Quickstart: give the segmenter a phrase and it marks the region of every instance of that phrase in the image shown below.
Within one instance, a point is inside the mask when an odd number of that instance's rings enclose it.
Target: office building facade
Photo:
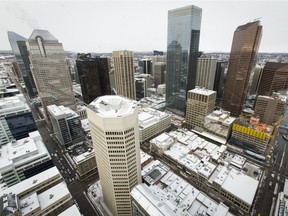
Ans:
[[[29,96],[29,97],[33,97],[37,95],[37,91],[35,83],[31,72],[30,67],[29,52],[28,54],[26,43],[27,39],[21,36],[14,32],[10,31],[8,31],[8,37],[11,47],[16,59],[16,61],[21,73],[21,75],[25,84],[27,92]]]
[[[23,95],[18,93],[16,96],[11,97],[7,97],[0,99],[0,104],[1,108],[0,113],[0,135],[1,133],[0,141],[0,145],[6,144],[13,139],[21,139],[29,136],[29,133],[37,130],[37,128],[33,116],[29,107]]]
[[[84,138],[84,132],[81,125],[80,116],[75,112],[69,108],[62,106],[50,105],[46,107],[50,116],[50,120],[52,125],[54,134],[61,145],[66,145],[71,144],[75,141],[76,142]]]
[[[195,89],[188,91],[187,99],[186,120],[187,128],[190,129],[194,129],[199,131],[203,131],[204,126],[205,122],[205,117],[209,114],[213,112],[215,105],[216,96],[216,92],[214,91],[203,88],[196,87]]]
[[[153,63],[154,73],[154,86],[156,87],[161,84],[164,84],[165,80],[166,64],[165,62],[155,62],[157,63]]]
[[[288,63],[267,62],[264,67],[262,72],[257,91],[257,95],[263,95],[270,96],[275,92],[286,91],[288,88]]]
[[[278,93],[273,93],[271,97],[259,95],[256,102],[254,110],[255,114],[259,116],[261,122],[267,124],[272,125],[270,124],[275,123],[279,120],[283,113],[286,104],[286,100],[287,100],[285,96],[282,96]]]
[[[117,94],[117,95],[121,95],[128,98],[132,99],[136,99],[136,91],[134,73],[134,55],[133,51],[128,51],[124,50],[126,51],[113,51],[113,55],[112,53],[113,58],[114,66],[115,86]]]
[[[69,107],[74,110],[76,109],[76,103],[72,87],[71,79],[65,55],[62,44],[58,42],[58,41],[51,33],[46,30],[34,30],[28,40],[28,48],[30,57],[32,73],[37,87],[39,97],[43,106],[45,115],[48,118],[47,106],[52,104],[61,105]]]
[[[181,115],[184,115],[185,109],[186,95],[188,91],[195,88],[197,68],[197,63],[199,44],[202,9],[193,5],[168,11],[168,30],[167,53],[166,81],[166,108]]]
[[[111,93],[109,77],[110,64],[108,58],[92,57],[91,54],[83,54],[78,54],[76,62],[77,69],[80,82],[81,86],[82,94],[83,101],[87,104],[91,103],[95,99],[100,96],[105,95],[110,95]]]
[[[205,88],[208,89],[213,90],[215,78],[216,69],[217,63],[217,59],[212,58],[200,57],[197,62],[197,69],[196,86],[200,86]]]
[[[131,100],[120,96],[103,96],[98,98],[88,105],[87,110],[88,118],[92,136],[93,145],[95,152],[97,165],[103,192],[104,202],[113,215],[121,215],[125,216],[132,215],[132,210],[130,193],[134,186],[135,186],[141,182],[140,165],[139,127],[138,122],[138,110],[136,101]]]
[[[222,101],[224,86],[225,81],[225,77],[227,73],[228,66],[228,62],[226,61],[219,61],[218,63],[217,61],[216,70],[214,84],[213,90],[217,92],[216,95],[216,106],[220,106]]]
[[[240,115],[249,87],[249,83],[251,71],[254,69],[256,62],[256,57],[260,43],[262,35],[262,26],[260,25],[260,21],[256,21],[239,26],[234,33],[230,55],[227,74],[224,88],[224,92],[222,104],[222,108],[225,110],[230,111],[232,116],[238,117]]]

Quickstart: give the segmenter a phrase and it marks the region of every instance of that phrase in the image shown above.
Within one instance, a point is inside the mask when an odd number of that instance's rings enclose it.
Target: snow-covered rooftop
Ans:
[[[108,96],[103,96],[99,97],[90,103],[88,106],[91,110],[93,110],[104,117],[114,118],[115,117],[124,116],[129,114],[133,112],[133,111],[137,106],[137,102],[135,101],[121,96],[107,95]]]
[[[59,118],[65,118],[63,117],[69,118],[78,116],[78,114],[68,107],[53,105],[49,105],[48,107],[47,105],[48,112],[56,118],[58,117]]]
[[[82,216],[82,215],[75,204],[73,205],[72,206],[68,208],[57,216]]]
[[[45,191],[38,195],[38,199],[40,204],[41,209],[44,209],[50,206],[55,203],[55,204],[59,201],[65,197],[69,197],[69,195],[71,199],[72,197],[68,189],[66,184],[65,185],[64,181]]]
[[[150,108],[141,108],[143,109],[139,110],[138,117],[140,130],[148,127],[159,122],[160,121],[165,118],[169,118],[170,116],[170,115],[164,112],[158,111],[154,109]]]
[[[32,158],[35,158],[46,155],[45,156],[50,158],[50,156],[46,147],[39,132],[38,131],[34,131],[29,133],[29,137],[24,138],[16,141],[13,141],[7,144],[8,145],[3,145],[1,149],[0,150],[0,170],[12,165],[16,166],[19,163],[23,163],[28,160],[32,160]]]
[[[133,188],[131,195],[141,206],[150,215],[201,215],[199,214],[208,215],[214,215],[217,213],[216,215],[227,216],[232,214],[228,212],[229,208],[220,202],[220,204],[213,200],[205,194],[195,188],[183,179],[170,171],[161,179],[161,183],[157,185],[146,186],[145,184],[140,184]]]
[[[58,169],[55,166],[42,172],[18,183],[2,191],[0,191],[0,196],[2,196],[4,194],[12,193],[19,194],[33,187],[37,187],[37,185],[42,185],[44,181],[45,182],[48,181],[55,177],[62,178],[60,174]]]
[[[216,91],[211,90],[203,88],[201,88],[197,86],[196,85],[195,89],[189,90],[188,92],[196,93],[199,94],[208,96],[214,94],[216,94]]]

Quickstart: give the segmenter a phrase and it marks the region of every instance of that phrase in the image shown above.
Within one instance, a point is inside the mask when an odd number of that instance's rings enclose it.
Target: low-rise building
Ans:
[[[73,205],[73,200],[71,195],[59,172],[55,166],[49,169],[37,175],[36,175],[0,192],[0,197],[1,207],[0,211],[5,215],[42,215],[40,216],[49,215],[57,215]]]
[[[274,216],[287,216],[288,214],[288,183],[288,179],[285,179],[284,188],[280,193],[278,193],[277,201],[275,207]]]
[[[260,122],[259,118],[251,117],[238,117],[234,122],[232,128],[232,133],[230,141],[229,139],[229,144],[236,145],[248,150],[250,150],[256,153],[263,154],[264,154],[268,146],[269,142],[274,130],[274,127],[270,125],[260,123]]]
[[[169,114],[150,108],[144,108],[140,109],[138,114],[139,126],[139,137],[140,143],[142,143],[169,129],[171,126],[171,117]]]
[[[145,216],[148,215],[176,215],[180,215],[184,214],[191,215],[210,215],[233,216],[233,214],[229,211],[229,207],[212,199],[204,193],[194,187],[186,181],[169,170],[159,181],[158,185],[152,185],[148,186],[145,184],[140,184],[133,188],[131,192],[133,211],[133,215]]]
[[[29,137],[28,137],[15,141],[15,140],[7,144],[2,146],[0,150],[0,171],[3,182],[9,187],[32,176],[37,174],[53,166],[54,166],[49,153],[43,141],[41,136],[38,131],[29,133]]]
[[[83,177],[93,173],[97,172],[97,166],[96,161],[95,154],[94,150],[90,141],[83,141],[85,142],[80,142],[76,144],[69,147],[68,148],[68,155],[67,155],[72,164],[75,168],[76,171],[80,177]]]
[[[249,213],[251,207],[259,184],[260,177],[262,172],[260,168],[250,164],[247,159],[239,155],[227,151],[227,146],[223,145],[219,146],[204,139],[192,132],[184,129],[179,129],[176,131],[172,131],[168,133],[162,134],[150,141],[152,146],[151,150],[162,154],[164,159],[169,162],[170,166],[180,171],[187,178],[196,185],[205,191],[209,191],[213,190],[216,194],[232,205],[235,205],[245,213]],[[243,181],[245,184],[249,184],[249,187],[241,187],[241,190],[234,186],[240,184],[239,181]],[[222,171],[227,176],[221,176]],[[252,173],[257,173],[257,175],[249,175]],[[218,182],[220,178],[224,182]],[[233,189],[231,185],[234,185]]]

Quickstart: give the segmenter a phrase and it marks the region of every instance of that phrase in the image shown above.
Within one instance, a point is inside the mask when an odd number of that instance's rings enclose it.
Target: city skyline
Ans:
[[[233,34],[238,25],[254,21],[254,19],[260,18],[263,29],[263,35],[260,47],[259,52],[284,52],[288,50],[288,44],[284,41],[288,36],[288,30],[281,28],[276,25],[288,19],[288,15],[285,11],[288,5],[288,2],[280,1],[275,2],[269,1],[197,1],[127,1],[95,1],[82,2],[78,1],[74,2],[63,1],[59,2],[54,1],[38,2],[17,1],[13,2],[4,1],[0,2],[1,9],[0,18],[8,21],[2,23],[0,34],[0,39],[1,43],[0,50],[11,50],[7,35],[7,31],[13,31],[22,36],[28,38],[35,27],[36,28],[45,29],[52,32],[63,44],[66,51],[83,52],[111,52],[115,50],[129,50],[138,51],[167,50],[167,24],[168,10],[190,5],[194,5],[203,8],[199,50],[204,51],[217,51],[230,52]]]

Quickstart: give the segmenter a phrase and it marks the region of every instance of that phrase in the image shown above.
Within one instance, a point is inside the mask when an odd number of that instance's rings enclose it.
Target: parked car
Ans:
[[[282,136],[284,140],[285,139],[287,142],[288,140],[288,135],[286,134]]]

